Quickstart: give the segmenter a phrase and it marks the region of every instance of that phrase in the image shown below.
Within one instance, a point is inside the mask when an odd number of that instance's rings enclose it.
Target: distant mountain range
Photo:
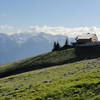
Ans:
[[[63,45],[67,37],[68,36],[58,35],[53,35],[45,33],[39,33],[35,34],[29,33],[24,33],[9,35],[3,34],[5,33],[0,33],[0,64],[6,64],[6,63],[18,60],[29,57],[33,56],[47,52],[51,51],[53,46],[54,41],[59,41],[61,45]]]

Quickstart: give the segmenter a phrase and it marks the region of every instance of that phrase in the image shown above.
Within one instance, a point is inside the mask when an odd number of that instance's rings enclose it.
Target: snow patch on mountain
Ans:
[[[86,33],[93,33],[97,34],[97,35],[100,41],[100,28],[93,27],[87,28],[89,27],[70,28],[60,27],[50,27],[46,26],[42,27],[35,26],[37,27],[31,26],[27,31],[15,33],[9,35],[6,33],[0,33],[0,64],[3,64],[17,60],[22,59],[33,56],[43,53],[51,51],[53,46],[54,41],[59,41],[61,45],[64,45],[66,38],[68,38],[70,43],[73,42],[75,42],[75,38],[78,34],[79,35]]]
[[[1,33],[0,34],[0,41],[1,39],[0,44],[0,64],[3,64],[17,60],[22,59],[33,56],[47,52],[51,51],[53,46],[54,41],[59,41],[61,45],[63,45],[66,39],[66,36],[58,35],[53,35],[44,33],[40,33],[33,35],[35,34],[26,33],[27,32],[23,33],[10,35],[8,35]]]
[[[87,26],[81,27],[75,27],[71,28],[58,26],[56,27],[50,26],[45,26],[47,25],[43,26],[39,27],[41,26],[31,26],[27,29],[23,31],[23,30],[18,31],[14,33],[15,32],[11,33],[8,33],[10,32],[4,34],[11,35],[16,35],[20,36],[22,34],[24,38],[26,34],[28,38],[29,37],[32,35],[33,37],[33,35],[36,36],[41,33],[43,33],[53,35],[60,35],[67,36],[73,38],[74,38],[78,35],[80,35],[86,33],[93,33],[97,34],[97,35],[100,41],[100,28],[94,27],[96,26],[88,27]]]

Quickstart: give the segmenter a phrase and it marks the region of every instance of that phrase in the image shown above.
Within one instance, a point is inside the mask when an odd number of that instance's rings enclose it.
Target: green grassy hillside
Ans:
[[[56,66],[48,68],[41,69],[24,73],[7,77],[5,78],[0,79],[0,100],[100,100],[100,58],[96,58],[96,59],[87,60],[75,62],[73,63]]]
[[[34,57],[29,58],[22,60],[11,63],[4,65],[0,66],[0,77],[3,77],[14,74],[22,73],[27,71],[39,69],[52,66],[57,65],[59,65],[75,61],[77,60],[76,57],[74,49],[72,49],[74,48],[70,49],[59,51],[52,52],[44,54]]]
[[[33,57],[18,61],[4,65],[0,66],[0,77],[3,77],[11,75],[25,72],[35,70],[44,68],[53,66],[57,65],[61,65],[74,62],[77,61],[84,60],[82,59],[87,59],[100,57],[100,46],[92,46],[88,47],[82,47],[72,48],[64,50],[56,51],[55,52],[51,52],[37,56]]]

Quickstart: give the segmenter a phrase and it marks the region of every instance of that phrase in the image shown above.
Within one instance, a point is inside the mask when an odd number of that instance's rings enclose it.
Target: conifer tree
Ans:
[[[68,42],[68,38],[67,37],[64,45],[61,49],[64,50],[68,48],[69,48]]]
[[[65,42],[65,45],[68,46],[68,37]]]
[[[56,49],[56,45],[57,45],[55,41],[53,47],[52,51],[55,51]]]
[[[65,43],[63,47],[66,48],[68,48],[68,39],[67,37]]]
[[[56,51],[60,49],[60,45],[58,41],[56,43],[55,41],[53,47],[52,51]]]
[[[59,50],[60,49],[60,45],[58,41],[57,40],[56,49]]]

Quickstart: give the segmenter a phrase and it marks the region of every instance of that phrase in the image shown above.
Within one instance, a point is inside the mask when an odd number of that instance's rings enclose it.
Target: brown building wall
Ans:
[[[99,40],[98,39],[96,35],[95,34],[89,39],[77,39],[77,43],[82,44],[91,42],[95,42]]]
[[[98,41],[98,39],[96,35],[94,35],[91,40],[92,40],[92,42]]]
[[[91,39],[81,39],[77,40],[77,43],[82,44],[92,42]]]

